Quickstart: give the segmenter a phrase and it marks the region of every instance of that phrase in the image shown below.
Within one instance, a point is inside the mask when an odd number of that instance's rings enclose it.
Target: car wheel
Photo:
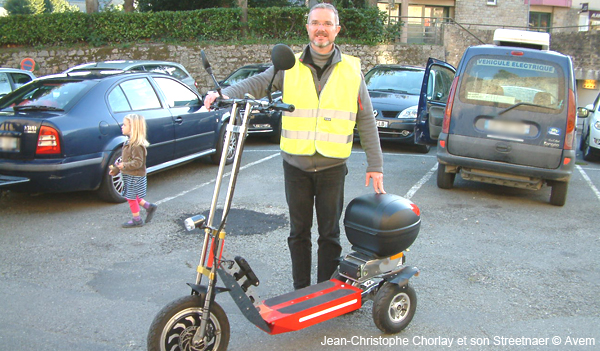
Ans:
[[[580,138],[580,143],[579,147],[580,151],[584,151],[585,147],[585,140],[586,138],[584,132],[586,130],[583,130],[581,135]]]
[[[275,144],[279,144],[281,139],[281,112],[279,115],[279,120],[277,123],[277,124],[274,129],[274,134],[269,138],[270,142],[274,143]]]
[[[230,164],[233,162],[238,142],[239,133],[232,133],[229,141],[228,145],[225,145],[227,123],[224,123],[220,131],[218,141],[216,148],[216,153],[211,156],[212,163],[219,164],[220,162],[224,147],[227,149],[226,164]]]
[[[417,152],[424,154],[426,154],[430,151],[431,147],[430,145],[418,145],[417,143],[416,148],[417,146]]]
[[[593,149],[589,144],[590,144],[590,137],[589,133],[588,133],[583,142],[583,146],[582,150],[583,154],[583,159],[587,161],[595,161],[597,158]]]
[[[450,189],[454,186],[453,185],[455,179],[456,173],[447,173],[446,170],[446,166],[440,163],[438,163],[437,178],[437,186],[442,189]]]
[[[118,148],[112,155],[109,160],[107,167],[104,169],[100,188],[98,190],[98,194],[101,199],[108,202],[115,203],[122,203],[126,201],[126,200],[122,195],[124,185],[122,176],[121,172],[115,176],[110,175],[108,165],[114,165],[118,160],[119,162],[122,160],[121,156],[122,150]]]
[[[568,189],[568,182],[556,181],[552,183],[552,187],[550,199],[550,204],[557,206],[564,206],[566,200]]]

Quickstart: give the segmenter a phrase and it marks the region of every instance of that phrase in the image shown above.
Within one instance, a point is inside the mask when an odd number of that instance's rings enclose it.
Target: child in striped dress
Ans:
[[[123,146],[122,153],[122,162],[117,162],[115,172],[121,171],[124,184],[123,195],[128,201],[132,214],[133,218],[127,222],[123,223],[122,227],[126,228],[139,227],[144,226],[144,221],[140,215],[140,205],[146,210],[145,224],[150,222],[157,208],[157,205],[145,201],[147,185],[146,172],[146,158],[147,152],[146,148],[149,144],[146,138],[146,123],[143,116],[136,114],[129,114],[124,117],[122,128],[122,134],[130,137]]]

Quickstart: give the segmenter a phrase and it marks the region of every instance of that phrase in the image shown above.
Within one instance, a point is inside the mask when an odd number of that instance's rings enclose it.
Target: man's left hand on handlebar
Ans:
[[[206,109],[211,110],[211,106],[218,97],[219,99],[219,94],[215,92],[211,92],[206,95],[204,99],[204,105]],[[227,96],[223,96],[224,99],[229,99],[229,97]]]

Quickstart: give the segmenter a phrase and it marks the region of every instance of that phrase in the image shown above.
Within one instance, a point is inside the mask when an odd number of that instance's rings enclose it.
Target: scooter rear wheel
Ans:
[[[383,333],[392,334],[398,333],[407,327],[410,323],[415,313],[417,305],[417,300],[416,293],[412,287],[405,285],[401,287],[393,283],[385,282],[376,295],[373,302],[372,316],[375,324]]]
[[[148,351],[169,351],[173,350],[190,351],[212,350],[217,351],[226,350],[230,339],[230,327],[228,319],[224,311],[219,304],[213,301],[210,308],[210,315],[207,326],[205,341],[202,345],[193,345],[192,340],[196,330],[200,325],[204,300],[204,295],[190,295],[176,300],[166,306],[158,313],[150,327],[147,342],[147,347]]]

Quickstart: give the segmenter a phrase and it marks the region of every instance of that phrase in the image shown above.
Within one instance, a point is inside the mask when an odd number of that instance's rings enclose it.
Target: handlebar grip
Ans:
[[[282,102],[278,102],[273,105],[273,109],[275,110],[291,112],[295,111],[295,106],[292,104],[287,104]]]
[[[232,103],[231,99],[227,99],[217,98],[216,100],[212,102],[211,107],[211,109],[215,109],[231,107]]]

